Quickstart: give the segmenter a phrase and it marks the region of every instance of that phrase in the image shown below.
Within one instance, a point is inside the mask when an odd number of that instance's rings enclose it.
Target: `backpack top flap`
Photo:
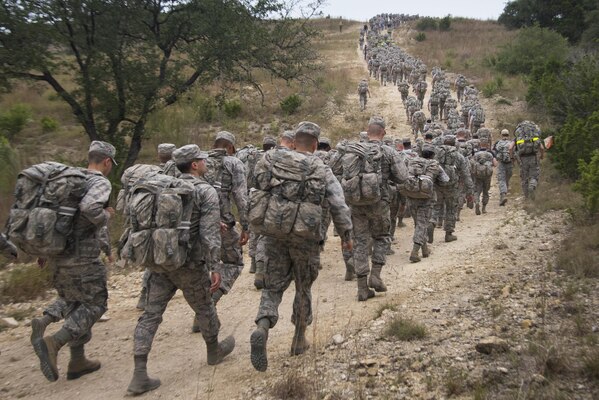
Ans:
[[[269,157],[269,165],[271,177],[270,182],[271,192],[278,194],[291,201],[298,202],[308,202],[320,205],[324,199],[325,189],[325,171],[324,164],[316,157],[309,157],[301,153],[295,152],[276,152]]]

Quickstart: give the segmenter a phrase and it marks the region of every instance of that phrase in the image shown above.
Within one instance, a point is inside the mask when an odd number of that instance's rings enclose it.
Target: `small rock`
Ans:
[[[367,369],[367,374],[370,376],[376,376],[378,373],[378,367],[371,367]]]
[[[283,366],[288,368],[290,366],[290,362],[288,361],[284,361],[283,364]]]
[[[595,332],[599,332],[599,326],[596,325],[592,327],[592,332],[597,333]]]
[[[370,367],[371,366],[373,366],[377,364],[377,360],[372,358],[368,358],[370,359],[365,359],[360,362],[362,365]]]
[[[99,322],[106,322],[110,320],[111,319],[110,317],[106,315],[102,315],[99,320]]]
[[[436,312],[437,313],[441,312],[441,308],[439,307],[434,307],[433,309],[432,307],[432,312]]]
[[[475,347],[477,351],[484,354],[488,354],[506,352],[509,348],[506,341],[495,336],[491,336],[481,340],[477,343]]]
[[[334,344],[339,345],[343,343],[344,343],[345,339],[341,334],[337,334],[333,336],[332,340]]]
[[[367,373],[366,369],[361,368],[357,370],[358,377],[359,376],[366,376],[367,374]]]
[[[548,382],[546,378],[543,375],[539,374],[533,374],[532,377],[532,381],[535,383],[544,385],[545,384]]]
[[[499,241],[499,242],[495,244],[494,249],[499,250],[503,250],[508,248],[507,243],[506,245],[503,241]]]
[[[508,374],[508,369],[504,367],[499,367],[496,369],[500,372],[504,374]]]
[[[0,319],[0,326],[2,326],[8,328],[15,328],[19,326],[19,322],[15,319],[11,317],[8,317]]]
[[[511,286],[507,285],[502,290],[502,297],[505,298],[509,297],[509,296],[511,292]]]
[[[529,329],[533,327],[534,325],[533,321],[529,319],[524,319],[521,323],[521,327],[524,329]]]

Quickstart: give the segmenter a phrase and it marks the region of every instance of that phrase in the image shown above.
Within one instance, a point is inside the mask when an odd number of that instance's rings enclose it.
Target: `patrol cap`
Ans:
[[[191,162],[195,160],[208,158],[208,153],[201,151],[197,144],[189,144],[179,148],[175,150],[172,154],[173,161],[177,164],[183,164]]]
[[[444,144],[453,145],[455,145],[456,137],[453,135],[445,135],[443,138],[443,140]]]
[[[307,121],[303,121],[298,124],[298,125],[295,132],[296,135],[301,133],[308,134],[318,139],[320,138],[320,131],[321,131],[320,127],[316,124],[312,122]]]
[[[216,136],[215,141],[222,139],[229,141],[234,147],[235,143],[235,136],[231,133],[227,131],[219,131]]]
[[[380,116],[374,116],[370,118],[368,125],[378,125],[384,129],[386,128],[386,126],[384,118]]]
[[[163,143],[158,145],[157,149],[158,153],[158,155],[165,156],[171,156],[174,150],[176,150],[176,146],[175,144],[167,143]]]
[[[287,130],[283,132],[280,137],[283,138],[290,140],[295,140],[295,131],[291,130]]]
[[[503,129],[501,132],[501,135],[504,136],[509,136],[509,131],[507,129]]]
[[[271,136],[265,136],[263,139],[263,145],[275,145],[277,144],[276,139]]]
[[[320,137],[319,140],[319,144],[325,144],[330,146],[331,142],[329,138],[325,137]]]
[[[403,144],[411,144],[411,139],[409,138],[403,138],[402,141]]]
[[[429,143],[425,143],[422,148],[422,151],[430,151],[434,153],[435,151],[435,146]]]
[[[115,147],[111,144],[107,142],[101,141],[95,141],[97,140],[91,142],[88,153],[95,153],[103,155],[111,159],[114,165],[118,165],[116,161],[115,162],[116,151]]]
[[[359,133],[359,139],[362,141],[363,140],[367,141],[368,140],[368,136],[366,131],[363,131]]]

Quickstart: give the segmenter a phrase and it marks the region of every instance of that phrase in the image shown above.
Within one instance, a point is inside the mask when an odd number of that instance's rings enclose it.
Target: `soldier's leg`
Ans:
[[[476,215],[480,215],[481,214],[480,207],[480,200],[481,194],[483,190],[483,185],[484,181],[483,180],[479,178],[473,177],[474,188],[474,192],[475,210]]]
[[[390,228],[390,214],[389,203],[386,201],[380,201],[370,209],[369,222],[369,228],[373,244],[372,251],[372,268],[368,282],[368,286],[374,289],[378,292],[383,292],[388,291],[383,281],[381,275],[382,268],[386,263],[386,255],[391,243]]]
[[[489,193],[491,182],[491,177],[490,177],[483,180],[482,191],[482,212],[486,214],[486,205],[488,204],[489,200]]]
[[[256,257],[255,255],[256,263],[256,272],[254,278],[254,285],[256,289],[261,290],[264,286],[265,262],[265,253],[263,241],[263,236],[259,234],[257,238],[256,251]]]
[[[509,163],[504,165],[505,169],[505,180],[507,188],[507,191],[509,191],[510,183],[511,178],[513,174],[513,163]]]
[[[502,162],[499,162],[496,169],[498,186],[500,194],[500,196],[507,194],[507,190],[506,169],[506,164]]]
[[[354,243],[353,254],[355,271],[357,276],[358,296],[358,301],[364,301],[374,296],[374,292],[368,289],[367,277],[370,271],[369,262],[369,253],[371,246],[371,238],[369,226],[368,216],[363,213],[360,207],[352,207],[352,220],[354,236]]]
[[[215,270],[220,273],[222,279],[220,288],[213,295],[213,300],[216,302],[225,294],[229,293],[234,283],[241,273],[243,269],[243,261],[242,248],[239,243],[240,235],[236,228],[232,228],[221,234],[222,245],[221,248],[221,259],[222,263]]]
[[[534,200],[534,195],[537,187],[540,176],[540,164],[536,156],[531,156],[533,157],[528,157],[532,160],[530,161],[529,174],[529,196],[530,194]]]
[[[395,239],[395,235],[399,210],[400,206],[400,196],[398,190],[394,189],[391,194],[390,213],[390,234],[393,240]]]
[[[250,232],[248,244],[248,253],[251,260],[251,264],[250,267],[249,272],[253,274],[256,272],[256,262],[255,255],[256,257],[257,237],[258,236],[255,232],[251,231]]]
[[[527,159],[531,157],[521,157],[520,168],[520,175],[522,192],[525,198],[528,198],[529,194],[529,181],[528,183],[529,177],[529,164],[527,160]]]
[[[151,273],[149,269],[146,268],[143,275],[142,280],[142,289],[140,293],[140,297],[136,306],[137,310],[143,310],[144,307],[147,300],[147,286],[149,278]]]
[[[445,240],[446,242],[455,240],[456,237],[452,234],[455,230],[456,219],[457,201],[457,188],[448,192],[445,198],[445,214],[444,229],[446,233]]]

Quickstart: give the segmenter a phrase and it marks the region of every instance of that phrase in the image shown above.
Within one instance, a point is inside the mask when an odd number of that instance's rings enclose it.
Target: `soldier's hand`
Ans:
[[[244,230],[241,233],[239,243],[242,247],[243,246],[249,241],[249,232],[248,232]]]
[[[113,256],[111,255],[110,255],[107,257],[107,261],[111,264],[113,264],[115,260]]]
[[[113,218],[115,215],[115,209],[112,207],[108,207],[104,209],[108,212],[110,218]]]
[[[220,227],[221,233],[226,233],[229,229],[228,225],[222,222],[220,222]]]
[[[350,253],[353,249],[353,240],[349,239],[351,240],[345,241],[347,242],[342,242],[342,248],[347,251],[350,251]]]
[[[42,258],[38,258],[37,261],[38,267],[40,268],[44,268],[46,264],[46,259]]]
[[[213,293],[217,291],[220,287],[221,283],[221,277],[220,273],[216,272],[212,271],[214,272],[211,272],[211,281],[210,292]]]

